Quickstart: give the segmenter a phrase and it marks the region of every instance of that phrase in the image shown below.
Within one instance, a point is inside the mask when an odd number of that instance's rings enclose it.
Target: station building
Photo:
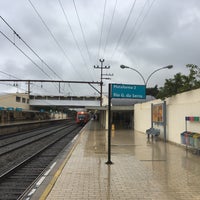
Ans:
[[[25,93],[3,93],[1,94],[0,95],[0,123],[8,123],[17,121],[32,120],[36,120],[49,119],[49,115],[47,112],[43,112],[36,110],[31,110],[30,106],[30,102],[29,95]]]

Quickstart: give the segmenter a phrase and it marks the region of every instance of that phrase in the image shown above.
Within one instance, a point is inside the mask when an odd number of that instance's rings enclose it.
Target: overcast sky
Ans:
[[[174,68],[170,70],[167,69],[159,71],[152,76],[149,81],[147,87],[162,86],[166,78],[173,78],[174,74],[179,72],[187,74],[186,64],[193,64],[200,65],[200,0],[101,0],[14,0],[0,0],[0,11],[1,15],[0,22],[0,79],[33,79],[81,81],[100,81],[100,69],[95,69],[94,66],[101,66],[99,59],[105,59],[103,66],[110,66],[110,69],[103,70],[103,74],[115,74],[108,80],[104,80],[104,92],[106,92],[108,87],[108,83],[143,84],[142,78],[135,71],[128,69],[121,69],[119,65],[123,64],[138,70],[146,80],[153,71],[159,68],[172,64]],[[61,86],[61,92],[65,95],[93,95],[97,92],[88,85],[82,85],[66,84]],[[58,93],[58,89],[56,85],[39,83],[30,85],[32,93]],[[8,82],[9,86],[1,83],[0,88],[2,92],[24,92],[27,88],[26,84],[20,83],[15,87],[16,83]]]

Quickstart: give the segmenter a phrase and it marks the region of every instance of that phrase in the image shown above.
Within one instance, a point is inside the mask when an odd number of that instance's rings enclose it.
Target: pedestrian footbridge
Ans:
[[[94,107],[100,106],[100,98],[96,96],[88,96],[90,97],[84,96],[45,96],[40,96],[32,95],[34,96],[30,96],[30,98],[29,103],[31,107],[39,107],[52,106],[77,108]]]

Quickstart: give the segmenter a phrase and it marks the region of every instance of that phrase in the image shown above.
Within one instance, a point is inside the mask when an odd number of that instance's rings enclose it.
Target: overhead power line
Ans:
[[[48,64],[30,47],[31,46],[26,43],[28,42],[24,42],[26,41],[22,39],[22,38],[11,26],[1,15],[0,17],[3,21],[13,32],[24,44],[28,47],[39,60],[44,64],[45,64],[46,67],[55,75],[59,78],[62,79]]]
[[[145,8],[146,8],[148,3],[150,2],[147,1],[145,2],[137,18],[131,31],[130,30],[130,34],[128,35],[124,45],[127,47],[125,48],[124,49],[124,50],[119,53],[122,54],[127,51],[129,46],[132,45],[133,42],[137,34],[140,30],[141,27],[149,13],[152,7],[156,0],[152,0],[151,4],[149,6],[146,11],[146,13],[144,13]],[[140,20],[140,24],[139,22]]]
[[[73,64],[63,48],[57,40],[54,35],[51,31],[50,29],[45,22],[38,11],[37,10],[36,8],[31,1],[32,0],[28,0],[28,1],[32,7],[33,9],[34,10],[41,21],[42,23],[45,27],[53,39],[56,44],[63,54],[68,61],[71,65],[77,74],[81,77],[82,77],[80,73],[78,72],[80,71],[77,71],[75,66]]]
[[[82,35],[84,42],[87,52],[88,56],[90,60],[91,63],[91,57],[87,43],[83,29],[80,18],[78,12],[76,5],[75,0],[73,0],[73,3],[75,10],[79,23]]]
[[[9,38],[1,31],[0,32],[10,43],[11,43],[25,56],[35,65],[38,69],[48,77],[51,79],[51,76],[50,78],[49,74],[46,73],[36,62],[32,59],[19,47]]]
[[[4,74],[5,75],[9,76],[9,79],[11,77],[18,80],[22,80],[15,76],[13,75],[3,71],[0,71],[0,73]],[[13,84],[5,84],[12,87],[16,87],[16,85],[13,85]],[[23,88],[20,88],[21,90],[24,90],[25,92],[27,91],[24,89]],[[42,88],[43,90],[48,91],[46,89]],[[35,85],[36,87],[39,87],[38,85]],[[4,84],[4,83],[0,83],[0,84]],[[19,85],[17,84],[17,86]],[[40,87],[41,88],[41,87]]]
[[[112,15],[111,20],[107,34],[104,48],[103,52],[103,56],[102,56],[103,58],[106,52],[107,45],[109,38],[112,26],[114,18],[114,17],[116,10],[117,4],[117,0],[115,2],[115,3]]]
[[[103,28],[104,24],[105,14],[107,2],[107,0],[105,0],[104,3],[103,17],[102,19],[101,30],[99,42],[98,56],[98,60],[100,57],[101,43],[102,42]]]
[[[37,68],[49,78],[52,79],[52,77],[41,68],[33,59],[24,52],[21,48],[17,46],[15,42],[14,42],[7,36],[1,31],[1,34],[10,42],[24,55],[34,64]],[[42,62],[43,63],[55,74],[60,78],[51,68],[47,65],[35,51],[25,42],[22,38],[11,26],[1,15],[0,17],[7,26],[13,31],[14,35],[16,35],[34,54],[35,55],[39,58]],[[58,89],[57,87],[56,89]]]
[[[76,38],[71,26],[66,13],[61,2],[61,0],[58,0],[60,6],[65,17],[65,19],[69,27],[74,40],[77,47],[84,62],[86,65],[86,62],[81,50],[81,49]]]
[[[139,31],[141,27],[145,20],[145,19],[148,15],[152,7],[156,0],[153,0],[147,10],[138,26],[134,34],[132,35],[131,33],[129,37],[128,35],[127,44],[128,44],[130,45],[133,41],[135,39],[136,35]],[[135,26],[137,23],[138,20],[139,22],[139,17],[140,19],[146,6],[145,4],[139,16],[138,15],[138,19],[136,21]]]
[[[80,45],[79,45],[74,33],[72,29],[72,27],[67,16],[67,15],[61,2],[61,0],[58,0],[60,6],[66,21],[68,26],[69,26],[69,28],[75,42],[77,49],[78,49],[82,59],[85,66],[85,67],[89,66],[87,63],[85,58],[80,47]]]
[[[132,5],[127,18],[123,28],[121,32],[118,40],[113,51],[112,56],[111,54],[111,59],[112,59],[116,52],[119,46],[119,44],[121,41],[123,35],[125,31],[130,18],[132,13],[135,6],[136,0],[134,0],[133,4]]]
[[[20,79],[15,76],[2,71],[0,71],[0,73],[4,74],[10,77],[12,77],[16,79]]]
[[[53,72],[54,76],[55,75],[62,80],[62,78],[48,65],[33,49],[34,48],[29,47],[31,46],[26,43],[28,42],[24,42],[26,41],[22,39],[22,38],[14,29],[1,15],[0,17],[7,26],[13,31],[14,35],[15,35],[25,44],[38,59],[44,64],[45,64],[50,71]],[[46,75],[51,79],[52,79],[49,74],[48,76],[46,72],[45,71],[45,75]],[[38,66],[43,73],[44,73],[44,69],[43,71],[39,66],[38,64],[37,68]],[[72,89],[70,85],[69,86],[72,92]]]
[[[1,31],[0,32],[11,44],[12,44],[26,57],[34,64],[37,68],[49,78],[52,80],[52,77],[43,70],[33,59],[24,52],[21,48],[17,46],[15,42],[14,42],[9,38]],[[57,87],[56,89],[58,89]]]

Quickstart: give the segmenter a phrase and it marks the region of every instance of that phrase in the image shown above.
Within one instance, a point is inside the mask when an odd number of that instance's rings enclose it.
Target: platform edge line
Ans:
[[[86,130],[82,130],[76,142],[73,146],[69,153],[59,168],[54,175],[50,182],[47,186],[42,194],[39,199],[40,200],[45,200],[51,191],[56,182],[62,171],[64,167],[70,158],[73,152],[77,146],[79,142],[81,136],[85,131]]]

